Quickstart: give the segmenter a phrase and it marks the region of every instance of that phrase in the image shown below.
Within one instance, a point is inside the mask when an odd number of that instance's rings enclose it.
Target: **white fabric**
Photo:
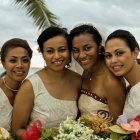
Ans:
[[[9,100],[2,89],[0,87],[0,127],[2,127],[9,131],[10,131],[11,127],[11,120],[12,112],[13,108],[9,101]]]
[[[130,118],[130,120],[132,119],[138,115],[140,115],[140,82],[137,83],[137,84],[132,87],[127,95],[124,108],[123,113],[123,114],[127,116],[129,120]]]
[[[73,116],[74,120],[76,118],[78,109],[77,110],[77,105],[76,101],[72,101],[60,100],[55,98],[48,92],[39,76],[37,74],[31,75],[33,76],[28,77],[28,79],[31,83],[33,87],[34,93],[35,95],[34,106],[33,110],[31,114],[31,122],[38,119],[41,121],[44,127],[53,128],[51,127],[55,128],[59,127],[59,124],[69,116]]]
[[[85,115],[90,114],[94,115],[98,113],[97,112],[100,110],[103,110],[109,112],[109,110],[108,105],[96,100],[93,98],[84,94],[81,94],[81,95],[78,102],[78,106],[81,113],[81,115]]]

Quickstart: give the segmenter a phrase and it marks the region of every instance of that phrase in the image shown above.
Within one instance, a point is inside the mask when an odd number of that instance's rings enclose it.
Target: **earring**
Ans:
[[[45,61],[44,62],[44,68],[48,66],[47,65]]]
[[[135,59],[132,61],[137,62],[137,60]]]

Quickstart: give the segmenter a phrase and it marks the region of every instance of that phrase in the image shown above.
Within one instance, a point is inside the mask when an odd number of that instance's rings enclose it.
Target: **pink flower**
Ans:
[[[134,120],[133,120],[129,123],[124,123],[120,124],[122,128],[129,131],[133,131],[137,133],[140,129],[140,123],[138,121]]]
[[[22,136],[22,140],[38,140],[41,136],[42,125],[40,121],[41,120],[36,120],[35,122],[31,124],[27,127],[27,131],[24,132]]]

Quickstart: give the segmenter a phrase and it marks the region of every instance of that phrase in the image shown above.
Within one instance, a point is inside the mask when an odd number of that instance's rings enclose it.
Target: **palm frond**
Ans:
[[[43,30],[47,27],[51,25],[57,25],[57,20],[58,20],[56,16],[51,12],[50,12],[45,3],[43,0],[15,0],[15,4],[17,4],[26,8],[27,12],[27,14],[33,18],[35,24],[38,28],[39,30]]]

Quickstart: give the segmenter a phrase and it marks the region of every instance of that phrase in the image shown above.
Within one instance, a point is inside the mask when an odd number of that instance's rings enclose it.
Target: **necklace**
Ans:
[[[18,90],[13,89],[9,87],[6,83],[5,78],[1,78],[3,79],[3,82],[5,86],[6,87],[10,90],[14,92],[17,92]]]

